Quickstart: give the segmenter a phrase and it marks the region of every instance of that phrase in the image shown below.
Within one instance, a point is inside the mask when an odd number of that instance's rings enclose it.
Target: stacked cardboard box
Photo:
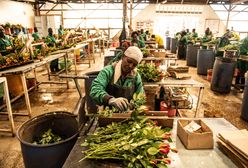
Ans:
[[[219,133],[218,136],[218,140],[217,142],[220,149],[239,167],[242,168],[247,168],[248,162],[248,131],[246,130],[237,130],[235,131],[224,131]]]

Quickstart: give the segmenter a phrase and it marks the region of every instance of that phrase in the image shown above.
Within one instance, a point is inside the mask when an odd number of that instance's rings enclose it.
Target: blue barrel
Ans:
[[[208,69],[212,69],[213,68],[214,60],[215,62],[215,57],[214,53],[212,49],[199,49],[197,53],[197,74],[203,75],[207,75],[207,71]]]
[[[170,47],[171,37],[166,37],[166,50],[170,50]]]
[[[197,65],[197,52],[200,47],[196,45],[187,45],[186,56],[186,62],[187,66],[192,66],[196,67]]]
[[[236,65],[236,61],[230,58],[228,58],[216,57],[213,69],[213,71],[211,83],[211,90],[221,93],[229,93],[231,89],[232,81]]]
[[[244,92],[243,97],[241,109],[241,118],[247,121],[248,121],[248,75],[246,75],[246,79]]]
[[[176,53],[177,49],[177,39],[175,38],[171,38],[170,43],[170,49],[171,53]]]

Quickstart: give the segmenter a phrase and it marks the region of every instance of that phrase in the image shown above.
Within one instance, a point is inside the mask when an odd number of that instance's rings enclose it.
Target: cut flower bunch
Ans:
[[[105,127],[100,128],[93,134],[89,136],[81,146],[88,149],[81,151],[84,155],[80,161],[87,159],[110,159],[119,160],[123,161],[124,167],[133,168],[166,168],[171,162],[171,158],[167,155],[171,152],[176,152],[178,151],[170,146],[171,138],[170,128],[163,128],[160,126],[158,126],[156,121],[153,121],[143,116],[138,116],[132,114],[132,116],[136,116],[118,123],[113,123]],[[133,113],[137,113],[135,109]]]

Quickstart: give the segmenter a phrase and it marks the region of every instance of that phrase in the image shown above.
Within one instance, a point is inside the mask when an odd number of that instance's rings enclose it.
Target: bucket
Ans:
[[[166,37],[166,50],[170,50],[170,47],[171,37]]]
[[[248,121],[248,75],[246,75],[245,88],[244,90],[242,103],[241,110],[241,118],[247,121]]]
[[[213,69],[208,69],[207,74],[207,80],[210,81],[211,81],[212,77],[212,75]]]
[[[235,68],[237,62],[230,58],[226,58],[216,57],[216,58],[213,69],[213,73],[211,83],[211,90],[222,93],[229,93],[231,89],[232,82]]]
[[[71,113],[67,112],[50,112],[52,113],[47,113],[33,118],[24,123],[17,131],[17,137],[20,142],[22,154],[24,162],[25,168],[61,168],[69,154],[75,143],[77,139],[78,135],[78,124],[75,118]],[[34,140],[48,130],[51,129],[57,134],[63,138],[63,140],[55,143],[42,145],[33,144]]]
[[[214,53],[212,49],[198,49],[197,56],[197,74],[203,75],[207,75],[207,71],[208,69],[212,69],[213,68],[214,60],[215,62],[215,57]]]
[[[199,46],[189,45],[187,45],[186,56],[186,65],[188,66],[192,66],[196,67],[197,65],[197,52],[199,48]]]
[[[171,53],[174,53],[175,54],[177,50],[177,39],[173,38],[171,38],[170,45],[170,49]]]
[[[92,98],[90,97],[90,93],[92,81],[96,78],[99,73],[99,71],[92,71],[94,72],[89,72],[85,74],[85,75],[89,77],[90,78],[85,79],[85,95],[86,99],[87,111],[89,113],[97,113],[97,108],[96,104]]]

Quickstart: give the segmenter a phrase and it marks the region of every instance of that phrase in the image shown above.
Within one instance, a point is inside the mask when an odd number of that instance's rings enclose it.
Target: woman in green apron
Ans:
[[[47,38],[46,43],[48,47],[56,47],[56,40],[53,34],[53,32],[52,28],[48,28],[48,34]],[[60,71],[58,65],[58,59],[56,59],[52,61],[51,60],[50,67],[51,72],[56,72]]]
[[[125,51],[122,59],[118,62],[107,66],[102,70],[100,72],[96,79],[92,82],[90,95],[95,102],[99,105],[113,106],[120,111],[126,111],[129,106],[129,101],[131,100],[134,93],[144,93],[142,82],[141,78],[139,74],[135,69],[136,65],[141,61],[143,56],[141,50],[135,46],[131,46]]]

